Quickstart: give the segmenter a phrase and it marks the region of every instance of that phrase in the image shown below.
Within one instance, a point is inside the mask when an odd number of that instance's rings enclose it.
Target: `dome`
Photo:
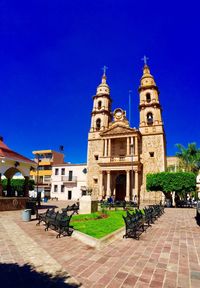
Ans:
[[[100,85],[98,85],[97,89],[97,93],[96,93],[97,95],[104,94],[108,94],[109,96],[110,92],[110,89],[107,83],[106,82],[106,77],[105,72],[102,77],[102,81]]]

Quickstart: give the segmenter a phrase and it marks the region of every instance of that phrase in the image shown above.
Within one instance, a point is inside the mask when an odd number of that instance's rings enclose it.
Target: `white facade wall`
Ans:
[[[51,198],[57,197],[59,200],[78,200],[82,195],[82,189],[86,188],[87,174],[87,165],[85,164],[58,164],[60,165],[55,165],[52,167],[51,186],[51,192],[50,194]],[[71,199],[70,198],[71,195]]]

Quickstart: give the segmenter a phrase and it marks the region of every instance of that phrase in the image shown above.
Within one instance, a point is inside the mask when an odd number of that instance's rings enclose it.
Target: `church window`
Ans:
[[[102,101],[98,101],[98,109],[100,110],[102,106]]]
[[[95,160],[98,161],[99,157],[98,155],[94,155]]]
[[[154,157],[154,152],[149,152],[150,157]]]
[[[98,179],[96,178],[92,179],[94,180],[94,184],[98,184]]]
[[[147,115],[147,123],[148,125],[152,125],[153,123],[153,115],[150,111]]]
[[[146,100],[148,104],[151,100],[151,96],[150,93],[147,93],[146,96]]]
[[[101,126],[101,119],[98,118],[96,121],[96,129],[97,131],[100,130]]]

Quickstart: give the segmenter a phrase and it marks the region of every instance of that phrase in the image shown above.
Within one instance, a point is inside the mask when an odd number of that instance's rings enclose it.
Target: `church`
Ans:
[[[104,70],[101,82],[97,89],[96,94],[93,98],[93,107],[91,115],[91,125],[88,137],[87,166],[88,166],[87,185],[89,190],[91,190],[94,198],[102,199],[106,199],[111,196],[116,200],[134,201],[136,199],[139,205],[161,201],[162,193],[146,191],[146,176],[148,173],[161,172],[166,170],[166,141],[162,117],[162,108],[159,99],[159,91],[154,79],[150,72],[149,66],[145,63],[138,91],[139,95],[139,129],[132,128],[126,117],[126,111],[120,108],[116,108],[113,112],[111,107],[112,101],[110,94],[110,89],[106,81],[106,74]]]

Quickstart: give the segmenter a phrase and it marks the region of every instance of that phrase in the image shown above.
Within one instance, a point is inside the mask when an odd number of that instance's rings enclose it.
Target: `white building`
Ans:
[[[51,186],[51,198],[57,197],[60,200],[76,200],[80,198],[86,189],[87,175],[87,164],[71,164],[68,163],[64,164],[59,164],[55,165],[52,167]]]

